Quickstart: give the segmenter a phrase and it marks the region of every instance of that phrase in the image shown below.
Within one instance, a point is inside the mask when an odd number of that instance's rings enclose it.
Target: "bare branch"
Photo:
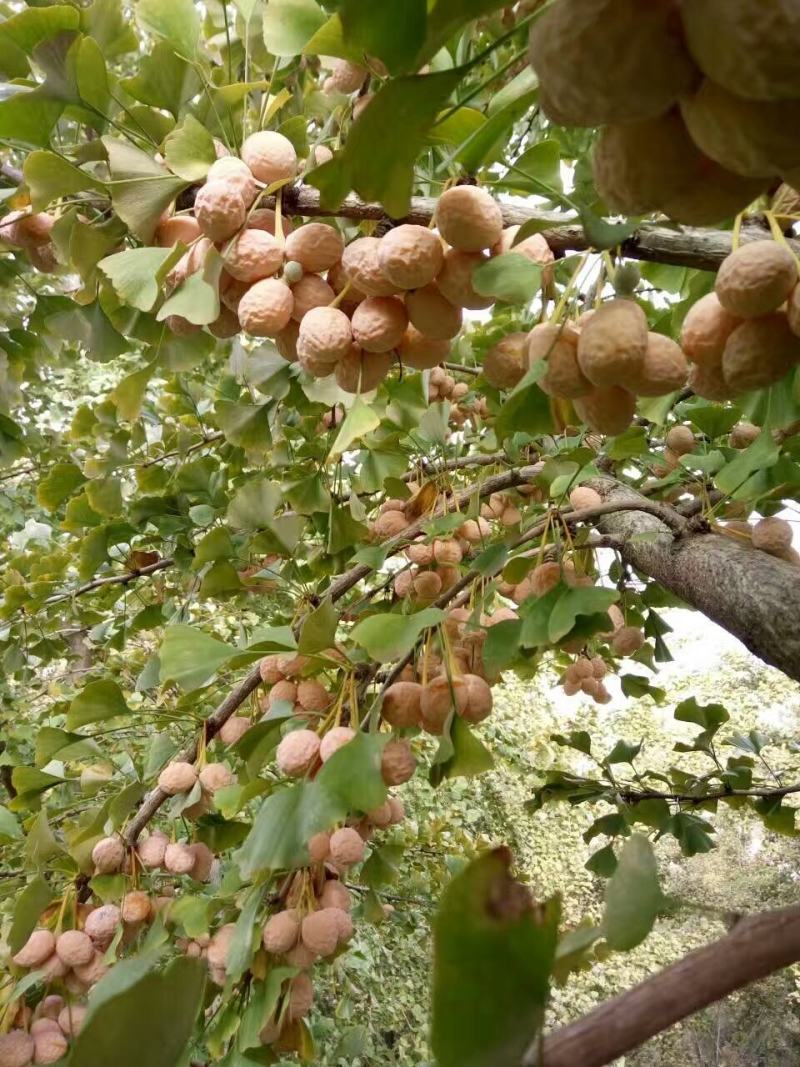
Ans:
[[[741,918],[727,936],[698,949],[624,993],[602,1004],[587,1015],[547,1036],[540,1047],[538,1043],[526,1056],[522,1067],[603,1067],[684,1018],[739,989],[795,962],[800,958],[800,904]]]

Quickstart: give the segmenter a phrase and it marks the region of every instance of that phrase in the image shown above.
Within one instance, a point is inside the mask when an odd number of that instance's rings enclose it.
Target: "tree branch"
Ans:
[[[508,461],[508,456],[503,451],[490,454],[475,454],[447,460],[442,463],[422,458],[420,464],[424,473],[434,475],[449,471],[475,466],[488,466]],[[419,470],[415,467],[402,477],[404,481],[414,481]]]
[[[754,654],[796,680],[800,680],[800,584],[797,567],[732,538],[713,533],[676,538],[653,509],[651,503],[633,490],[610,479],[598,478],[587,483],[597,490],[607,503],[628,503],[628,507],[616,514],[608,513],[599,523],[599,531],[624,540],[621,556],[625,563],[656,581],[738,638]],[[642,510],[629,506],[638,502]]]
[[[681,227],[670,227],[645,224],[621,246],[623,254],[630,258],[715,271],[732,249],[731,232]],[[542,233],[554,253],[588,250],[591,246],[584,231],[573,216],[510,204],[500,204],[505,226],[521,225],[534,219],[549,225]],[[379,203],[367,203],[350,193],[334,211],[321,205],[319,191],[309,186],[302,186],[292,189],[284,188],[282,195],[285,213],[307,216],[334,216],[360,220],[380,220],[386,218],[384,208]],[[425,225],[430,222],[436,207],[436,198],[414,197],[405,221]],[[764,238],[764,229],[751,225],[742,228],[741,238],[744,242]],[[796,254],[800,254],[800,242],[789,240],[788,244]],[[274,198],[264,198],[264,206],[274,206]]]
[[[215,737],[225,723],[261,683],[260,660],[251,669],[245,677],[225,698],[205,721],[203,725],[206,743]],[[133,846],[144,828],[169,796],[161,788],[157,787],[146,796],[135,816],[126,827],[123,837],[127,845]],[[194,763],[197,758],[199,749],[198,741],[194,740],[172,759],[176,761]]]
[[[524,1059],[522,1067],[603,1067],[679,1021],[727,995],[800,959],[800,905],[745,917],[739,920],[727,936],[698,949],[624,993],[606,1002],[585,1016],[545,1037],[541,1047],[537,1044]]]
[[[175,563],[173,558],[164,558],[152,564],[126,572],[122,574],[94,579],[71,591],[55,594],[44,602],[49,605],[80,596],[101,587],[117,584],[125,585],[141,577],[145,577],[170,567]]]
[[[535,464],[492,476],[478,486],[470,487],[452,498],[459,508],[465,507],[476,492],[482,498],[526,482],[534,478],[541,473],[543,464]],[[445,513],[441,506],[432,514],[425,515],[407,526],[401,533],[385,542],[384,546],[387,550],[387,558],[395,554],[405,547],[423,532],[424,526],[436,516]],[[325,595],[336,601],[363,578],[369,575],[375,569],[366,564],[359,564],[333,582]],[[448,510],[453,510],[452,501],[448,501]]]
[[[18,185],[22,183],[24,179],[23,171],[6,162],[0,162],[0,174],[13,183]]]
[[[261,683],[259,667],[257,663],[239,685],[235,687],[204,722],[205,738],[206,743],[216,735],[225,723]],[[168,798],[167,794],[157,786],[145,798],[136,815],[127,826],[123,836],[127,844],[132,846],[145,827]],[[487,479],[479,488],[479,495],[485,496],[524,482],[536,476],[541,471],[541,464],[513,470]],[[367,565],[360,565],[347,572],[329,587],[326,595],[333,603],[338,600],[364,577],[371,573],[373,568]],[[426,515],[410,525],[399,535],[385,543],[392,556],[421,533],[423,527],[432,516]],[[173,758],[177,761],[194,763],[200,749],[195,739]],[[461,493],[456,499],[460,507],[465,505],[476,491],[472,488]],[[300,629],[304,620],[300,619],[295,626]],[[441,508],[436,508],[436,513],[441,513]]]
[[[697,805],[710,801],[722,800],[734,797],[750,797],[776,799],[800,792],[800,783],[784,787],[757,789],[725,789],[701,795],[680,793],[673,793],[650,790],[641,790],[621,789],[618,794],[626,803],[635,804],[646,800],[657,799],[662,799],[672,803]]]

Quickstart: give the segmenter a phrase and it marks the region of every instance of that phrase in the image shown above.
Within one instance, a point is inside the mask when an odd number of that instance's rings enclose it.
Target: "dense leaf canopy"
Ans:
[[[800,86],[781,50],[800,33],[783,2],[777,31],[735,10],[722,15],[730,51],[748,38],[741,86],[710,42],[708,2],[681,23],[677,6],[552,0],[503,5],[492,0],[91,0],[91,4],[0,4],[0,143],[3,147],[0,267],[0,642],[2,911],[6,953],[0,1049],[45,1062],[29,1016],[63,1011],[56,1046],[70,1064],[218,1062],[234,1067],[313,1055],[310,973],[347,947],[353,924],[383,916],[381,890],[402,876],[402,785],[416,771],[432,784],[492,768],[480,730],[502,678],[553,668],[578,709],[622,695],[664,704],[656,670],[670,658],[667,608],[694,607],[742,639],[758,656],[800,681],[800,573],[790,525],[800,498],[800,288],[793,228],[798,212]],[[657,871],[658,842],[672,837],[686,857],[712,849],[717,806],[747,809],[775,833],[796,834],[795,785],[764,760],[765,736],[737,734],[725,706],[686,699],[671,711],[698,731],[664,775],[634,738],[600,753],[588,729],[566,729],[551,741],[584,757],[582,774],[552,766],[529,784],[529,813],[559,801],[596,807],[590,872],[608,880],[601,922],[560,930],[558,898],[540,904],[510,875],[506,850],[485,851],[449,883],[436,924],[432,1043],[439,1064],[519,1063],[543,1026],[550,977],[640,944],[665,906]],[[351,919],[349,881],[364,897]]]

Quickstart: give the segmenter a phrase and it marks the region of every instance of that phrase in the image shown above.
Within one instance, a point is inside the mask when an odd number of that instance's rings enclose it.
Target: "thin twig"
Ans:
[[[620,790],[618,796],[627,803],[635,805],[640,802],[653,799],[662,799],[672,803],[697,805],[710,801],[722,800],[734,797],[750,797],[776,799],[792,794],[800,793],[800,784],[774,788],[738,789],[724,789],[702,795],[666,792],[651,790]]]

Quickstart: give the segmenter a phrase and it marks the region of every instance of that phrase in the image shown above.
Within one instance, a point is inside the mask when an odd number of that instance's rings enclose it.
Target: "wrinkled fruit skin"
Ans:
[[[749,178],[768,179],[776,174],[790,171],[800,164],[800,147],[793,132],[800,120],[800,100],[765,102],[744,99],[707,80],[693,96],[685,98],[681,103],[682,113],[692,139],[706,155],[728,170]]]
[[[485,190],[466,185],[449,188],[438,198],[434,219],[443,239],[453,248],[463,252],[477,252],[493,246],[501,239],[503,227],[502,215],[499,205]]]
[[[406,742],[394,740],[387,743],[382,753],[381,764],[381,773],[384,781],[387,785],[392,786],[403,784],[412,777],[416,769],[416,760]]]
[[[578,335],[570,324],[541,323],[535,326],[528,336],[526,363],[528,368],[532,368],[537,360],[546,360],[547,370],[538,381],[539,386],[547,395],[571,399],[586,395],[592,390],[592,386],[581,370],[578,360]]]
[[[297,913],[293,908],[272,915],[265,925],[262,932],[262,942],[266,951],[275,954],[283,954],[292,949],[297,942],[300,934],[300,923]]]
[[[617,386],[613,386],[603,389],[595,389],[590,393],[574,401],[575,409],[580,418],[598,433],[614,436],[624,432],[630,425],[634,417],[636,401],[634,395]]]
[[[384,693],[381,713],[383,718],[392,725],[399,728],[403,728],[418,725],[420,720],[420,705],[422,690],[422,686],[415,682],[399,681],[389,686]]]
[[[600,306],[582,330],[577,346],[578,360],[582,372],[591,384],[597,387],[625,386],[629,380],[630,374],[638,371],[644,359],[648,342],[648,333],[646,316],[641,308],[630,300],[615,299]]]
[[[684,320],[680,340],[681,346],[688,360],[706,366],[720,366],[724,348],[728,338],[741,320],[722,306],[716,293],[712,292],[701,297],[689,310]]]
[[[298,730],[287,734],[281,741],[277,749],[276,758],[277,764],[280,771],[290,777],[302,777],[313,767],[319,757],[320,749],[320,740],[315,732],[308,730]]]
[[[390,230],[381,240],[378,252],[378,260],[381,270],[392,283],[401,289],[417,289],[432,283],[443,266],[444,251],[439,237],[429,229],[418,225],[404,224]]]
[[[530,59],[541,83],[541,104],[548,117],[562,125],[595,126],[615,122],[631,122],[660,115],[690,90],[699,76],[681,39],[672,3],[661,0],[641,4],[640,0],[561,0],[532,24],[530,38]]]
[[[33,1060],[35,1046],[33,1038],[23,1030],[13,1030],[6,1034],[0,1035],[0,1067],[27,1067]]]
[[[800,70],[796,59],[800,50],[800,10],[794,0],[772,0],[768,3],[754,5],[748,0],[692,0],[682,6],[682,19],[688,46],[693,58],[706,76],[731,91],[758,100],[772,100],[800,98]]]
[[[525,374],[524,362],[528,339],[528,335],[521,333],[512,333],[507,335],[488,350],[484,359],[483,370],[484,375],[491,385],[499,389],[513,388]]]
[[[257,180],[268,185],[274,182],[295,177],[298,163],[296,152],[291,142],[279,133],[271,131],[259,131],[246,138],[241,147],[241,158],[246,163]]]
[[[735,329],[726,343],[722,363],[722,371],[728,387],[736,393],[765,387],[780,381],[800,360],[800,339],[790,330],[786,315],[777,312],[760,318],[748,319]]]
[[[739,318],[755,318],[776,310],[783,304],[798,283],[798,270],[795,258],[788,248],[770,239],[745,243],[725,258],[719,269],[715,283],[715,292],[720,303],[730,314]]]
[[[336,867],[343,868],[361,862],[364,856],[364,843],[357,831],[349,827],[345,827],[335,831],[331,836],[330,845],[331,858]]]
[[[25,944],[13,957],[13,961],[17,966],[34,969],[44,963],[52,954],[55,949],[55,938],[51,931],[43,929],[33,931]]]
[[[293,311],[293,299],[292,292],[286,284],[273,278],[269,278],[255,283],[244,293],[239,302],[237,311],[243,329],[254,337],[273,337],[287,326]]]
[[[641,364],[631,372],[628,387],[635,395],[650,397],[667,395],[683,388],[687,381],[689,369],[686,357],[678,344],[670,338],[662,334],[650,332],[644,358]]]

